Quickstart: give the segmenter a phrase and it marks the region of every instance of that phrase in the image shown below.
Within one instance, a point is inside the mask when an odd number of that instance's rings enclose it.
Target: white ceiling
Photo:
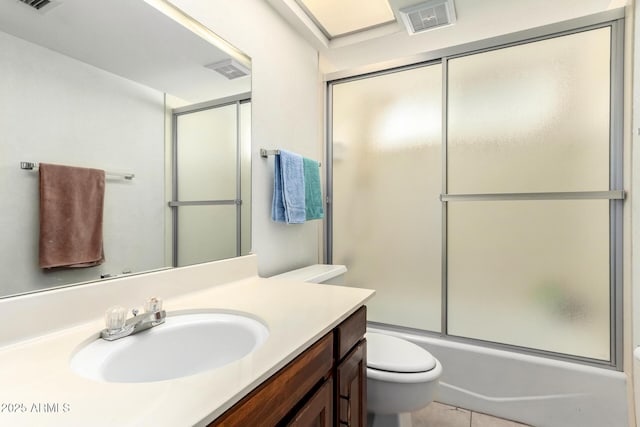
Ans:
[[[250,91],[250,76],[229,80],[204,66],[230,57],[225,53],[142,0],[58,0],[54,8],[38,11],[15,0],[0,0],[0,30],[134,81],[194,103],[222,97],[232,94]]]
[[[623,8],[632,2],[631,0],[454,0],[457,21],[454,25],[435,29],[410,36],[398,19],[392,23],[375,28],[331,39],[325,36],[294,0],[267,0],[272,6],[301,36],[319,50],[321,58],[321,69],[326,74],[338,75],[346,70],[353,72],[370,72],[372,64],[380,64],[396,61],[400,58],[410,58],[421,54],[479,41],[574,19]],[[398,9],[423,2],[423,0],[388,0],[394,14],[398,17]],[[337,9],[333,12],[339,14],[341,10]]]

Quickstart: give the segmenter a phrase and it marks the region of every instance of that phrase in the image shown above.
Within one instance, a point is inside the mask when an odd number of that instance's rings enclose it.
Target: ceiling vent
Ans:
[[[401,18],[409,34],[411,35],[432,29],[450,25],[456,22],[456,18],[453,0],[431,0],[419,4],[399,9]]]
[[[37,10],[39,10],[50,4],[52,2],[49,0],[18,0],[21,2]]]
[[[250,70],[246,67],[235,60],[230,58],[211,64],[205,66],[221,74],[230,80],[248,75],[250,74]]]
[[[57,0],[18,0],[17,2],[29,7],[33,11],[42,14],[48,13],[48,12],[61,4],[61,1]]]

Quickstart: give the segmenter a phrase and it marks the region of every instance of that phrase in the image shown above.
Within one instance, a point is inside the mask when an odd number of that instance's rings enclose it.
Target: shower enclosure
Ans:
[[[329,82],[328,210],[326,262],[348,265],[347,284],[376,288],[378,295],[369,303],[369,321],[424,333],[433,333],[452,339],[621,369],[622,199],[622,26],[617,20],[580,29],[469,52],[458,52],[429,62]]]

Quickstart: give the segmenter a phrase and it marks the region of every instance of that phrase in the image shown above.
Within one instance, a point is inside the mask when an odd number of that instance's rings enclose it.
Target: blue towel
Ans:
[[[279,222],[284,222],[289,224],[304,223],[306,219],[303,159],[301,156],[284,150],[280,150],[280,154],[275,156],[274,187],[272,206],[272,220]]]
[[[272,220],[278,222],[286,222],[285,217],[284,206],[282,192],[282,177],[280,163],[280,156],[276,155],[274,159],[274,188],[272,202]]]
[[[304,181],[305,185],[305,200],[306,220],[322,219],[324,216],[323,205],[319,167],[319,162],[305,158],[303,158]]]

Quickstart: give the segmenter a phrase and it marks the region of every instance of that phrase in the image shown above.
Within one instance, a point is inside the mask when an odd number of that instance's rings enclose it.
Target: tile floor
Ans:
[[[443,404],[437,402],[433,402],[425,408],[419,411],[412,413],[412,419],[413,427],[530,427],[530,426],[512,421],[507,420],[472,411]]]

